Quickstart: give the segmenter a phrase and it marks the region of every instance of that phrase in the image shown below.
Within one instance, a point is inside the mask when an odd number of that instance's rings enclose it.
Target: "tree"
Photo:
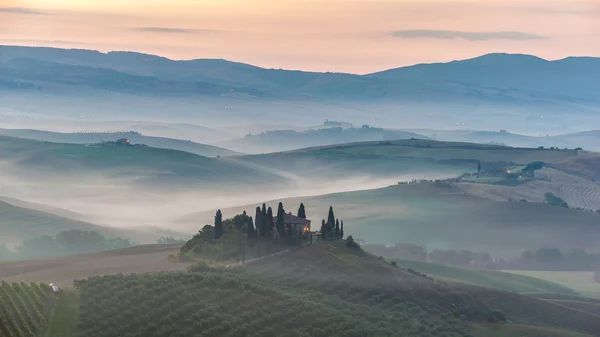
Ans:
[[[329,224],[330,228],[334,228],[333,227],[335,224],[335,217],[333,209],[332,205],[331,207],[330,205],[329,212],[327,223]]]
[[[248,222],[247,223],[247,238],[250,239],[254,239],[256,236],[256,234],[253,222],[253,218],[251,217],[250,217]]]
[[[259,232],[261,236],[264,236],[262,226],[261,228],[262,220],[262,212],[260,206],[257,206],[255,214],[255,217],[256,231]],[[258,237],[258,233],[257,234]]]
[[[215,226],[214,233],[214,237],[215,239],[219,239],[221,238],[223,234],[223,230],[222,213],[220,209],[218,210],[217,211],[215,217],[215,223],[214,221]]]
[[[335,237],[338,238],[340,237],[340,223],[339,219],[336,219],[335,228]]]
[[[327,225],[324,219],[322,220],[321,231],[321,236],[324,240],[327,236]]]
[[[284,210],[282,202],[280,202],[278,206],[276,222],[276,225],[277,231],[280,236],[284,236],[286,234],[285,231],[285,210]]]
[[[340,238],[343,239],[344,237],[344,223],[342,219],[340,229]]]
[[[303,203],[301,203],[298,210],[297,216],[300,218],[306,219],[306,216],[305,207]]]
[[[263,237],[267,237],[268,235],[267,231],[268,229],[266,225],[265,225],[267,221],[268,217],[268,212],[265,204],[263,202],[261,213],[261,219],[260,226],[261,234]]]
[[[481,164],[478,160],[477,167],[477,172],[480,173],[481,171]]]
[[[273,217],[273,211],[271,207],[269,207],[267,211],[267,216],[265,217],[263,225],[264,225],[267,236],[269,236],[269,238],[272,234],[273,222],[274,215]]]

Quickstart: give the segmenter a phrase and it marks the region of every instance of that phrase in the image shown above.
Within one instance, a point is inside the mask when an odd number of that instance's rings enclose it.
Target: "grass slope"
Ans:
[[[408,260],[394,260],[400,268],[409,268],[439,278],[451,281],[455,281],[507,291],[521,293],[543,293],[547,292],[570,295],[577,295],[575,291],[559,284],[531,277],[495,271],[491,271],[459,268]]]
[[[550,271],[528,271],[517,270],[513,271],[506,271],[508,272],[537,278],[560,284],[568,287],[587,297],[591,297],[600,299],[600,283],[595,282],[593,279],[593,272],[572,272]]]
[[[360,173],[372,176],[396,176],[406,173],[417,173],[419,177],[427,173],[458,174],[466,172],[474,172],[477,167],[477,162],[513,162],[517,164],[525,164],[535,161],[554,162],[568,159],[577,155],[577,151],[569,150],[540,150],[529,148],[517,148],[480,144],[452,142],[441,142],[429,140],[414,139],[409,140],[366,142],[316,147],[286,152],[242,157],[246,160],[265,166],[290,171],[300,175],[309,176],[313,175],[339,178],[340,174]]]
[[[79,296],[77,292],[71,289],[63,289],[61,294],[58,299],[51,318],[47,332],[43,337],[66,337],[75,336],[77,329],[77,324],[79,317]]]
[[[56,215],[27,208],[20,207],[0,201],[0,243],[15,243],[38,236],[45,235],[53,236],[62,231],[74,229],[83,230],[93,230],[107,237],[127,237],[133,240],[146,238],[146,240],[152,235],[146,235],[138,231],[119,229],[101,226]]]
[[[380,189],[352,192],[337,193],[313,197],[282,199],[285,208],[294,212],[298,204],[304,203],[308,216],[312,221],[314,229],[318,229],[321,219],[327,219],[329,205],[333,205],[336,212],[344,220],[346,232],[366,241],[393,245],[397,243],[408,242],[426,245],[430,249],[465,249],[489,253],[493,255],[507,257],[520,255],[524,250],[551,247],[564,249],[583,248],[594,252],[600,239],[600,215],[536,203],[502,202],[464,194],[458,185],[447,183],[419,183],[407,185],[397,185]],[[209,224],[215,212],[207,212],[186,217],[185,221],[200,220]],[[240,214],[243,210],[252,211],[257,205],[223,209],[224,214]],[[267,204],[276,208],[280,199]]]
[[[149,147],[132,147],[120,146],[108,147],[88,146],[77,144],[52,143],[1,136],[0,141],[0,156],[13,166],[11,173],[33,179],[37,178],[41,175],[64,177],[65,172],[69,174],[67,182],[97,175],[112,178],[118,178],[144,185],[171,187],[191,188],[240,183],[251,184],[261,180],[277,182],[284,179],[259,168],[250,168],[230,160],[204,157],[187,152]]]
[[[224,156],[229,156],[239,154],[239,153],[223,148],[194,142],[185,140],[161,137],[148,136],[132,132],[102,133],[62,133],[38,130],[18,129],[0,129],[0,135],[5,136],[24,138],[28,139],[58,143],[89,144],[98,143],[102,141],[114,141],[120,138],[128,138],[134,144],[144,144],[152,147],[170,149],[188,152],[207,157]]]

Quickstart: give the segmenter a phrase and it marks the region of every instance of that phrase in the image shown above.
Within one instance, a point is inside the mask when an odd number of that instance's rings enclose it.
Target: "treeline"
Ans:
[[[137,243],[131,242],[129,239],[120,237],[114,238],[107,238],[100,234],[94,231],[69,230],[60,232],[54,236],[44,235],[23,241],[20,245],[13,250],[9,249],[4,245],[0,246],[0,259],[21,259],[47,257],[52,257],[77,254],[97,252],[125,248],[137,245]]]
[[[180,251],[179,260],[186,260],[191,257],[199,255],[220,260],[225,260],[233,258],[244,259],[260,256],[294,246],[301,246],[305,243],[315,240],[342,238],[344,234],[343,222],[336,218],[332,207],[330,207],[327,221],[323,220],[320,231],[313,237],[314,233],[310,231],[310,225],[304,204],[300,204],[295,216],[291,212],[287,213],[282,202],[279,202],[276,213],[264,203],[256,208],[254,218],[245,212],[224,220],[222,210],[216,210],[213,225],[205,225],[191,240],[186,241]],[[286,221],[286,216],[307,221]]]
[[[524,252],[517,258],[508,259],[493,257],[488,252],[475,252],[468,250],[442,250],[436,249],[428,252],[425,246],[414,244],[400,243],[393,246],[386,246],[382,244],[366,244],[362,247],[370,253],[390,259],[406,259],[433,263],[443,265],[467,268],[494,270],[534,270],[557,271],[591,271],[600,270],[600,254],[587,253],[584,249],[574,249],[564,252],[555,248],[544,248],[536,250],[528,250]]]

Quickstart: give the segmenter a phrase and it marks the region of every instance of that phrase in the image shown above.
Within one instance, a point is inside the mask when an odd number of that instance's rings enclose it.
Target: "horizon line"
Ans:
[[[83,51],[91,51],[106,55],[110,53],[131,53],[156,57],[168,60],[174,62],[187,62],[203,60],[215,60],[246,65],[267,70],[297,71],[309,73],[328,74],[326,73],[336,74],[355,75],[362,76],[374,74],[391,70],[412,67],[420,65],[445,64],[456,62],[472,60],[491,55],[499,55],[526,56],[536,58],[543,61],[552,62],[560,61],[572,58],[595,58],[600,59],[598,56],[580,55],[577,56],[573,55],[561,58],[553,59],[547,59],[533,54],[498,52],[491,52],[474,56],[469,58],[448,60],[449,61],[415,63],[410,65],[400,66],[379,70],[374,72],[364,73],[339,72],[325,71],[317,71],[297,69],[270,68],[240,61],[235,61],[224,58],[203,58],[181,59],[176,59],[163,56],[157,54],[153,54],[130,50],[114,50],[103,52],[97,49],[79,48],[71,48],[44,46],[37,46],[14,44],[0,44],[0,48],[5,47],[33,48],[44,49],[49,49]]]

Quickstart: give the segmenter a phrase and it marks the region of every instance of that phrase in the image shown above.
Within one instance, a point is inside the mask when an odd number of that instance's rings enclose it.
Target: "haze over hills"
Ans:
[[[356,142],[394,140],[417,138],[428,138],[415,133],[397,130],[391,130],[371,127],[365,125],[359,128],[327,127],[319,129],[312,129],[304,131],[286,130],[277,130],[269,131],[258,134],[251,134],[247,135],[243,138],[217,143],[224,147],[246,153],[263,153],[294,150],[303,148]]]
[[[367,124],[397,128],[450,128],[458,124],[477,129],[510,128],[516,132],[558,132],[557,124],[564,130],[584,131],[590,122],[597,122],[600,62],[597,58],[572,58],[556,61],[548,61],[525,55],[493,54],[462,61],[405,67],[367,75],[320,73],[267,69],[221,60],[207,60],[175,61],[156,56],[129,52],[100,53],[95,51],[3,46],[0,50],[0,82],[4,111],[47,119],[49,110],[53,115],[73,118],[75,111],[96,120],[118,117],[162,121],[178,121],[210,126],[217,126],[279,122],[298,125],[313,125],[326,119],[346,120],[357,125]]]
[[[476,170],[479,161],[486,165],[500,162],[522,165],[538,160],[570,167],[568,159],[580,156],[573,150],[544,150],[461,143],[447,143],[421,139],[393,141],[368,142],[318,147],[279,153],[212,158],[174,150],[131,146],[88,146],[77,144],[51,143],[8,137],[0,137],[0,152],[3,168],[2,188],[6,196],[65,209],[87,216],[85,220],[122,227],[159,227],[194,232],[198,225],[198,219],[182,223],[176,220],[187,214],[260,202],[266,200],[379,188],[414,179],[448,179]],[[579,171],[575,166],[569,169]]]

